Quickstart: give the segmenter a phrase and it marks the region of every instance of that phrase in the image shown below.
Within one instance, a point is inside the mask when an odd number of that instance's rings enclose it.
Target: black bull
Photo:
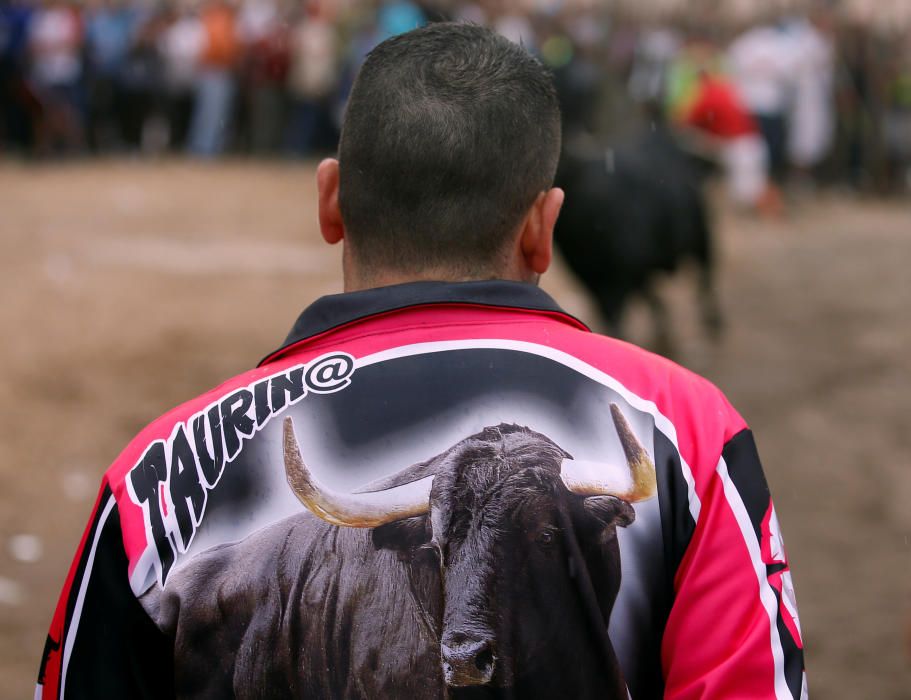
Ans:
[[[173,572],[163,592],[155,588],[144,601],[164,631],[173,637],[178,696],[188,698],[253,698],[528,697],[627,698],[626,687],[605,629],[620,585],[620,554],[615,529],[630,524],[636,515],[629,503],[655,495],[655,467],[616,406],[610,407],[628,463],[620,467],[576,462],[550,439],[525,427],[502,424],[467,438],[436,457],[350,495],[331,492],[316,483],[302,459],[290,419],[285,422],[285,460],[289,483],[309,511],[286,518],[237,542],[210,548]]]
[[[639,295],[648,303],[653,315],[656,346],[669,353],[673,348],[668,311],[655,286],[660,275],[674,273],[685,261],[696,263],[701,320],[710,337],[718,339],[723,324],[715,283],[715,262],[712,229],[700,168],[678,145],[666,127],[657,126],[632,143],[608,152],[566,147],[562,156],[556,183],[565,189],[566,197],[555,231],[555,240],[567,264],[593,296],[611,334],[622,335],[623,313],[629,299]]]

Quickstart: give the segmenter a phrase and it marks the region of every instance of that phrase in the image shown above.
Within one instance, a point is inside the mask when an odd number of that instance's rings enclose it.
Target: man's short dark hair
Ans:
[[[552,185],[560,150],[560,114],[552,78],[546,69],[523,48],[481,26],[439,22],[384,41],[369,54],[357,78],[348,103],[339,148],[340,174],[339,202],[349,241],[362,266],[410,272],[443,267],[464,274],[485,274],[494,269],[510,237],[537,196]]]

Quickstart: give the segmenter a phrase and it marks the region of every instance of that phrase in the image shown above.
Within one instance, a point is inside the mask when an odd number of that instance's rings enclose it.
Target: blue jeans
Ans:
[[[205,157],[219,156],[225,149],[230,130],[234,99],[236,88],[234,78],[230,71],[221,69],[209,69],[202,71],[197,79],[195,98],[189,136],[188,148],[191,153]]]

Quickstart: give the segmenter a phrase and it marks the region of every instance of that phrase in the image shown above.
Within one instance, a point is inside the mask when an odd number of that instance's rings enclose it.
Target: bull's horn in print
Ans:
[[[329,523],[342,526],[368,528],[423,514],[429,511],[429,499],[432,477],[382,491],[354,495],[336,492],[320,485],[315,479],[303,461],[291,418],[287,416],[284,421],[283,449],[285,466],[288,483],[300,501],[313,513]]]
[[[633,502],[645,500],[654,496],[657,491],[657,482],[655,466],[648,454],[631,429],[619,407],[615,404],[611,404],[611,414],[629,465],[634,487],[626,500]]]
[[[629,502],[637,502],[653,497],[657,490],[655,466],[642,445],[633,433],[617,404],[611,404],[611,415],[626,457],[627,465],[621,465],[604,462],[592,462],[567,459],[563,461],[561,468],[561,476],[564,483],[571,492],[584,496],[611,495]]]

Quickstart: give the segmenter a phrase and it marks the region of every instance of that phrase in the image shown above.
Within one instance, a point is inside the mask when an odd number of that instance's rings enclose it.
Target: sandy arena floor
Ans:
[[[315,297],[340,290],[340,251],[322,245],[315,226],[314,175],[311,165],[281,165],[100,162],[46,167],[0,166],[0,322],[5,340],[0,344],[0,445],[0,698],[30,698],[52,608],[106,466],[139,428],[168,408],[250,366],[281,341],[300,310]],[[749,221],[724,213],[719,216],[722,295],[729,322],[724,343],[713,348],[698,333],[688,279],[664,285],[674,307],[681,362],[709,376],[724,389],[755,429],[792,560],[814,698],[911,698],[911,340],[911,207],[908,202],[869,202],[830,196],[798,206],[784,225]],[[569,310],[591,320],[590,304],[574,282],[559,268],[544,283]],[[632,316],[632,333],[645,340],[647,325],[641,312]]]

